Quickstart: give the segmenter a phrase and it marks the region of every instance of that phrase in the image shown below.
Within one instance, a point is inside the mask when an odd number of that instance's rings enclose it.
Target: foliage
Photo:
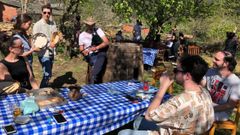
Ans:
[[[73,22],[75,17],[73,17],[79,14],[81,10],[80,11],[80,7],[83,3],[84,2],[88,2],[85,0],[86,1],[82,0],[61,0],[64,4],[65,6],[66,4],[64,11],[64,13],[61,19],[60,24],[60,30],[64,33],[65,37],[67,40],[71,40],[73,37],[74,27],[73,29],[73,25],[72,21]]]
[[[134,17],[134,16],[141,19],[144,19],[146,22],[150,27],[150,32],[149,34],[153,35],[157,32],[158,28],[168,22],[173,22],[173,21],[177,22],[181,21],[186,20],[191,17],[203,17],[212,13],[211,12],[210,8],[213,4],[207,0],[175,0],[151,0],[146,1],[138,0],[111,0],[110,4],[113,4],[113,11],[117,13],[120,16],[127,21],[130,21],[130,18]]]
[[[236,31],[238,36],[239,34],[237,28],[240,26],[239,21],[239,9],[235,8],[238,6],[239,8],[239,4],[237,4],[237,1],[233,0],[215,0],[213,5],[212,7],[212,11],[213,11],[211,16],[206,18],[193,18],[188,21],[179,23],[177,28],[179,31],[183,31],[184,33],[193,34],[195,38],[193,39],[198,42],[198,46],[200,44],[205,44],[203,45],[209,44],[213,44],[222,42],[223,43],[226,38],[226,32],[231,31]]]

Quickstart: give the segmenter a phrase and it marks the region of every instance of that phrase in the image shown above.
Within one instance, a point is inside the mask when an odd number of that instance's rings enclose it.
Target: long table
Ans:
[[[52,134],[75,134],[84,135],[103,134],[109,132],[122,126],[128,123],[144,113],[150,102],[149,100],[145,100],[138,103],[133,103],[123,96],[125,95],[123,94],[130,93],[134,90],[138,89],[143,85],[140,83],[134,83],[134,85],[129,85],[129,81],[120,81],[118,82],[106,83],[95,85],[86,85],[82,87],[81,92],[88,94],[83,98],[77,101],[71,101],[68,97],[68,93],[69,89],[63,88],[60,93],[61,93],[63,97],[67,99],[68,103],[64,105],[60,106],[54,107],[54,109],[59,110],[63,110],[63,114],[67,120],[67,123],[62,124],[58,124],[54,122],[49,122],[49,117],[51,118],[52,114],[51,109],[44,109],[39,111],[34,115],[30,115],[31,120],[28,124],[22,125],[15,124],[13,121],[13,116],[9,108],[11,104],[19,102],[25,99],[28,96],[25,94],[21,94],[9,95],[4,97],[0,97],[0,125],[1,127],[8,124],[13,124],[17,130],[17,134],[45,134],[43,135]],[[119,94],[115,94],[109,93],[109,89],[113,89],[122,92]],[[5,134],[3,128],[0,128],[0,134]]]

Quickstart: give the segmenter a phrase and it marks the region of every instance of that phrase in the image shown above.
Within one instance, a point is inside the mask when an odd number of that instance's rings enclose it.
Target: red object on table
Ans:
[[[149,89],[149,87],[148,82],[144,82],[143,86],[143,90],[146,91],[150,90]]]
[[[58,113],[62,114],[64,111],[63,110],[59,110]]]

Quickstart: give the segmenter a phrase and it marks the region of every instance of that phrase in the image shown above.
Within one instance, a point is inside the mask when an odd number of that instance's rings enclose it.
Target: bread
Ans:
[[[64,100],[59,97],[53,97],[51,98],[50,98],[46,100],[41,100],[37,101],[38,105],[41,107],[47,106],[53,104],[64,102],[62,101]]]

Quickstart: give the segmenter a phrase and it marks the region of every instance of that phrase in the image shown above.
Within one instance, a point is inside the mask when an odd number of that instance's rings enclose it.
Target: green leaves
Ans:
[[[182,18],[193,17],[199,15],[203,15],[205,14],[207,10],[210,5],[207,0],[144,0],[146,1],[140,0],[112,0],[113,7],[113,11],[119,15],[123,19],[128,19],[134,16],[140,17],[144,19],[148,24],[156,23],[160,25],[161,25],[173,19],[178,21],[178,18]]]

